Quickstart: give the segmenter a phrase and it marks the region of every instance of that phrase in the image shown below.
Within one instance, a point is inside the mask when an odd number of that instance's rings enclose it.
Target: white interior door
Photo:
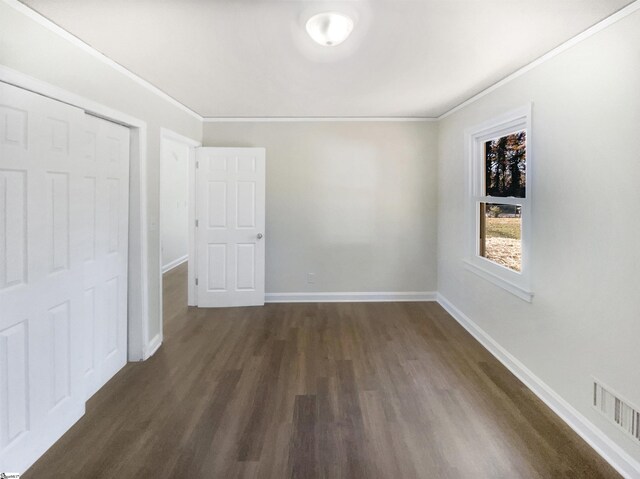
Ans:
[[[85,378],[88,363],[85,359],[87,329],[92,329],[93,337],[109,346],[117,344],[117,352],[102,351],[103,357],[118,356],[118,366],[126,359],[126,318],[127,176],[121,177],[115,161],[102,169],[91,165],[90,152],[101,147],[98,134],[93,141],[82,110],[0,82],[0,471],[23,472],[83,414],[86,395]],[[92,253],[95,261],[103,253],[113,259],[94,269],[86,266]],[[116,152],[115,139],[129,142],[123,137],[109,134],[104,142],[106,151]],[[102,313],[106,309],[100,327],[95,322]],[[120,322],[110,326],[109,320],[116,317]],[[107,161],[117,158],[114,152]],[[99,367],[99,357],[94,364]]]
[[[83,327],[83,368],[86,396],[87,400],[124,366],[127,360],[127,277],[128,245],[129,129],[120,125],[87,115],[84,122],[83,135],[83,156],[79,162],[81,173],[78,195],[81,199],[82,210],[81,251],[83,266],[83,298],[84,304]]]
[[[265,284],[265,148],[220,148],[204,147],[197,149],[196,187],[197,247],[197,302],[199,307],[217,307],[263,305]]]
[[[84,112],[80,110],[5,84],[0,83],[0,358],[0,471],[22,471],[84,413],[84,393],[80,363],[82,320],[82,282],[78,235],[72,233],[79,228],[78,202],[72,201],[72,190],[79,178],[73,165],[80,153]]]

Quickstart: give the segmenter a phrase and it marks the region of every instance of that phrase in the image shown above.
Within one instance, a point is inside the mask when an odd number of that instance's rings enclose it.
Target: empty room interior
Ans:
[[[640,194],[640,0],[0,0],[0,476],[4,479],[200,478],[347,479],[640,478]]]

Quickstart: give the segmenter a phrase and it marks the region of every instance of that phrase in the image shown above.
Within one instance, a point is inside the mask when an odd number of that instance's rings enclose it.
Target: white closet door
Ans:
[[[116,160],[103,167],[88,166],[91,140],[85,128],[86,118],[82,110],[0,82],[0,471],[23,472],[84,413],[85,391],[87,322],[91,322],[97,343],[106,345],[95,358],[94,368],[100,375],[121,365],[126,349],[126,313],[127,180]],[[95,258],[106,255],[102,266],[91,271],[87,264],[88,237],[95,240]],[[109,136],[125,142],[124,136],[108,135],[103,148],[108,152],[116,151],[115,141],[108,142]],[[95,230],[86,213],[95,204]],[[87,306],[92,287],[95,291],[93,309]],[[121,321],[114,326],[108,325],[109,317]],[[96,135],[96,152],[101,143]]]
[[[82,312],[82,274],[79,251],[79,202],[75,201],[73,192],[79,178],[75,163],[80,154],[84,111],[8,85],[0,83],[0,239],[0,403],[0,471],[22,471],[74,423],[84,413],[84,392],[80,364]]]
[[[83,155],[80,161],[81,176],[79,190],[82,201],[81,257],[83,265],[83,296],[84,306],[83,327],[83,371],[85,378],[86,398],[90,397],[126,364],[127,356],[127,283],[129,152],[129,129],[114,123],[86,115],[83,131]]]
[[[199,307],[214,307],[263,305],[265,293],[265,148],[219,148],[207,147],[197,149],[196,187],[197,201],[196,207],[198,222],[196,237],[198,282],[197,301]]]

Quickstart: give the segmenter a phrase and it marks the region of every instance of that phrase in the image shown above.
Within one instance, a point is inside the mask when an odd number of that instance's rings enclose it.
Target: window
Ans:
[[[470,270],[526,300],[531,301],[529,266],[530,262],[531,188],[530,105],[472,129],[466,132],[469,162],[469,254],[466,262]]]

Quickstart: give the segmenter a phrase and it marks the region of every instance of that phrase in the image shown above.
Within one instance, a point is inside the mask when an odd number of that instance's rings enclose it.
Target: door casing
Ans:
[[[195,178],[196,148],[201,146],[201,143],[197,141],[166,128],[161,128],[161,154],[164,155],[162,144],[163,140],[169,140],[177,142],[189,147],[188,178],[188,264],[188,306],[196,306],[196,296],[195,279],[196,275],[195,268],[196,262],[195,247]],[[160,299],[159,303],[160,319],[160,334],[162,339],[163,335],[164,312],[163,309],[163,276],[162,269],[163,265],[162,254],[162,243],[159,249],[158,264],[160,290],[159,295]],[[160,189],[159,195],[161,199],[162,192]],[[159,224],[159,231],[161,231],[161,224]],[[162,185],[161,179],[159,184]]]

